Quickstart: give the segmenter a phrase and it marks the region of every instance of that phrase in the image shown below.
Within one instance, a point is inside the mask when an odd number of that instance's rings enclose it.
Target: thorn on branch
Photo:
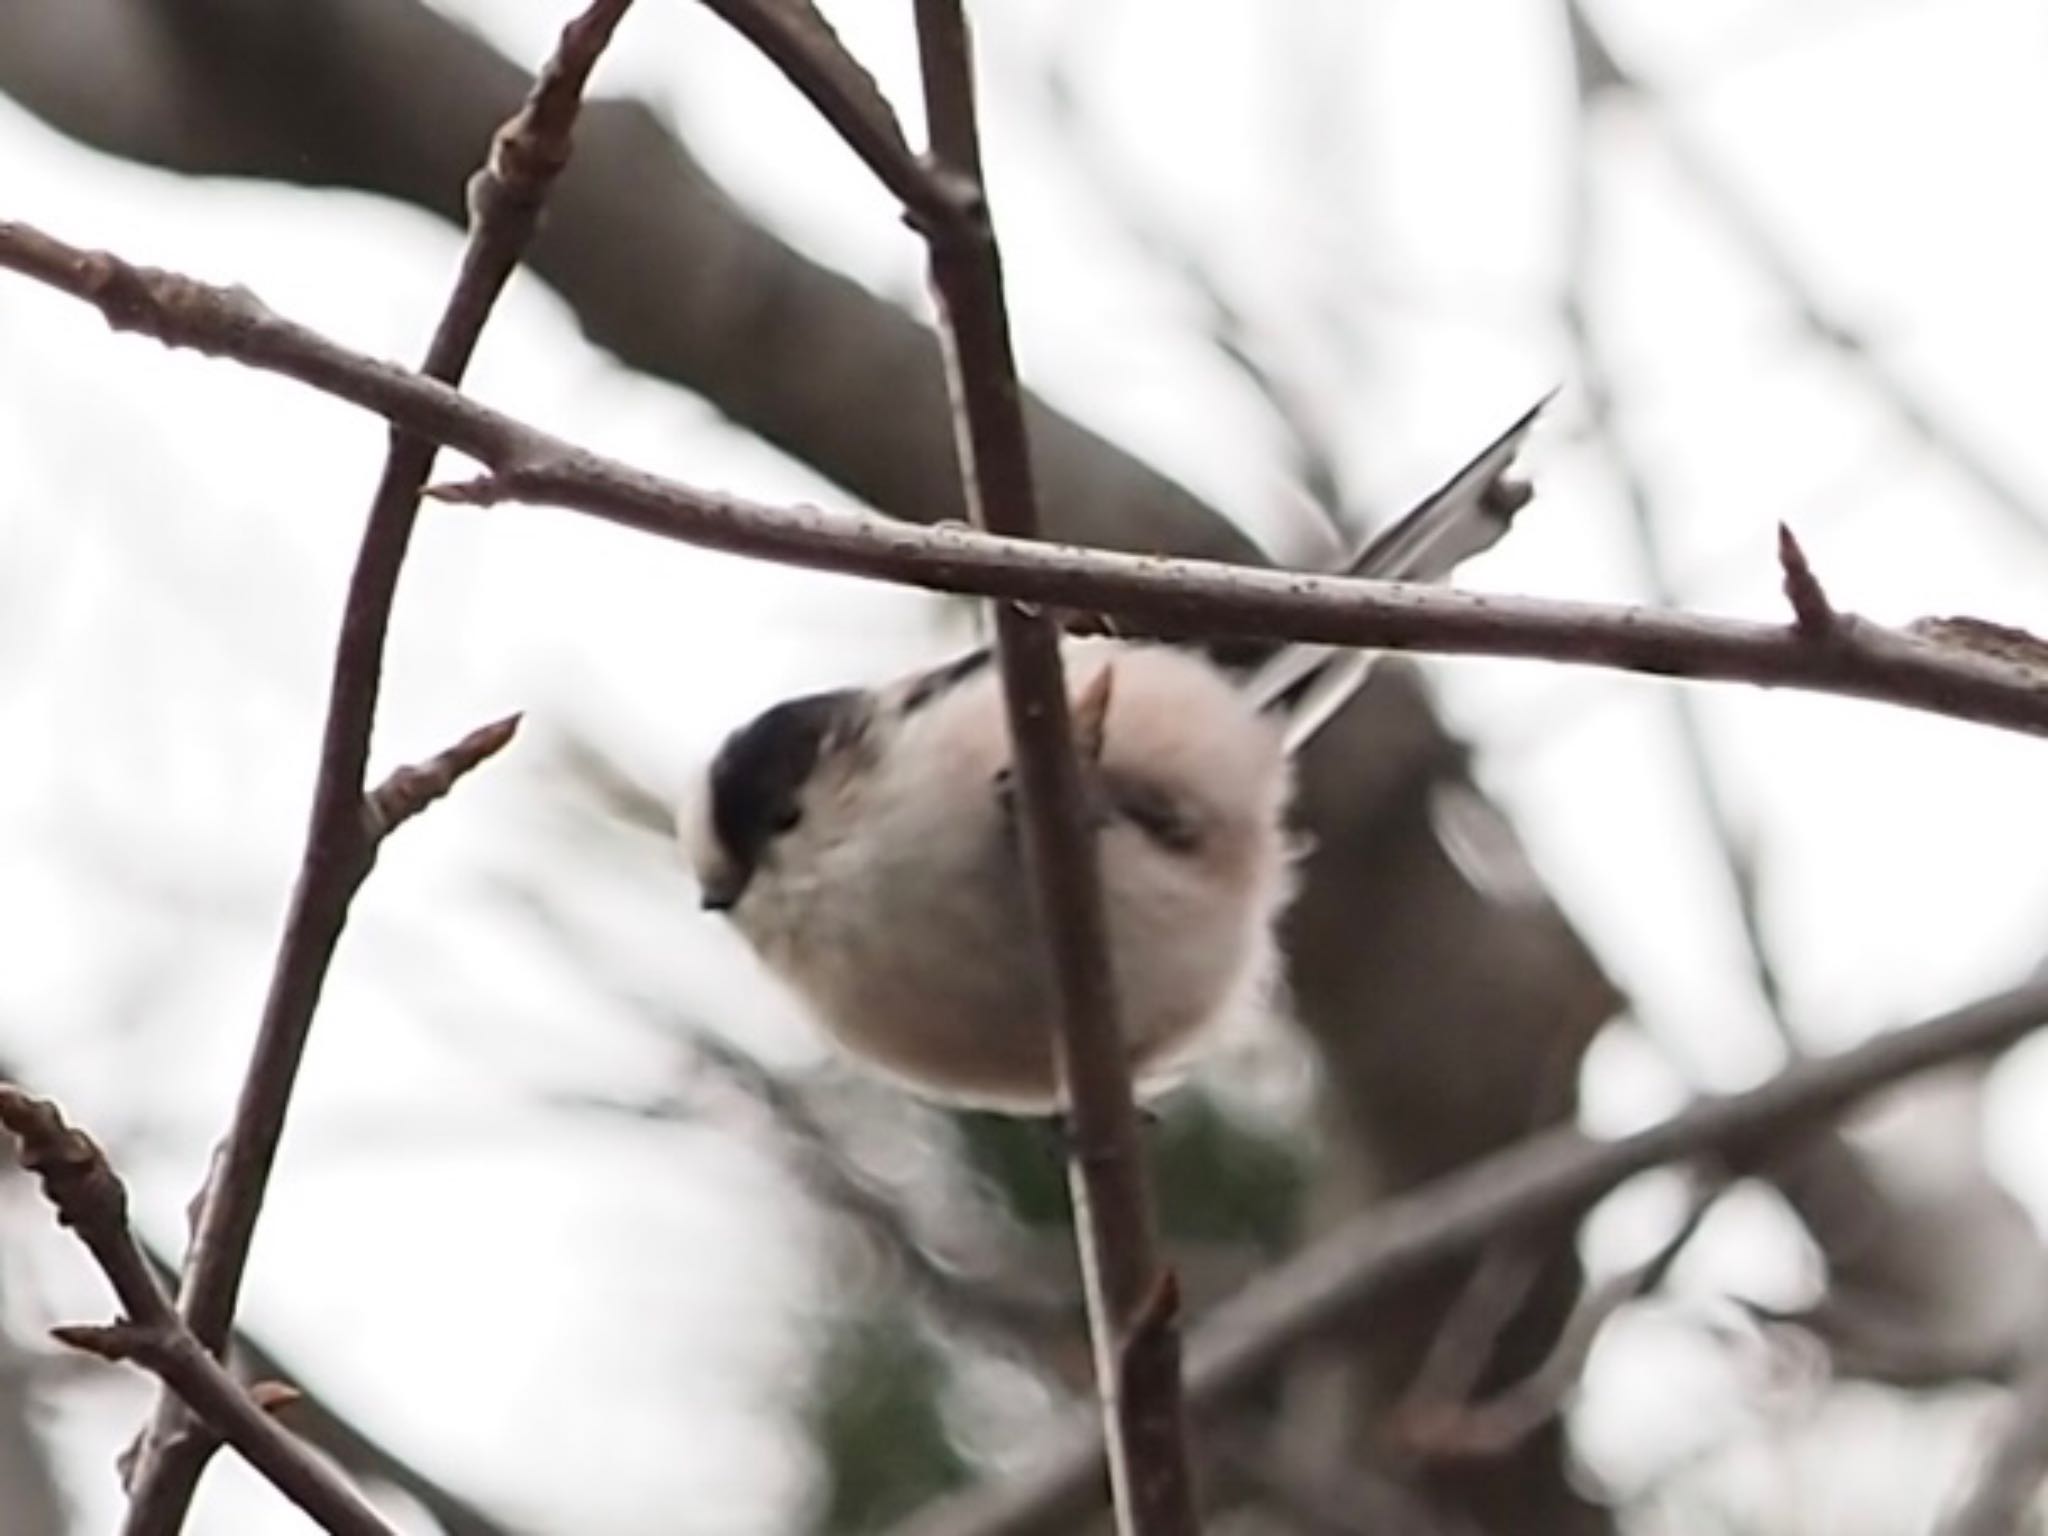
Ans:
[[[374,847],[404,823],[447,794],[459,780],[502,750],[513,740],[523,716],[516,713],[474,730],[452,746],[424,762],[398,768],[364,798],[364,813],[370,842]]]
[[[121,1363],[145,1357],[150,1354],[157,1330],[131,1322],[118,1322],[111,1324],[68,1324],[54,1326],[49,1330],[51,1337],[66,1346],[97,1357],[110,1363]]]
[[[1625,1307],[1659,1289],[1728,1186],[1718,1182],[1696,1194],[1684,1218],[1657,1251],[1639,1265],[1586,1292],[1572,1310],[1547,1357],[1528,1375],[1485,1400],[1463,1404],[1412,1402],[1402,1409],[1398,1422],[1399,1442],[1411,1453],[1432,1460],[1496,1458],[1508,1454],[1560,1414],[1578,1386],[1596,1343],[1608,1322]]]
[[[1788,526],[1782,523],[1778,526],[1778,554],[1783,577],[1783,590],[1793,610],[1795,627],[1800,634],[1810,639],[1822,639],[1831,633],[1837,621],[1837,615],[1797,539]]]

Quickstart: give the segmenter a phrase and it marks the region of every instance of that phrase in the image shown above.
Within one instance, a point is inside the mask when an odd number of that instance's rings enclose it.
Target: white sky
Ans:
[[[582,869],[576,824],[535,815],[551,720],[597,728],[668,786],[741,714],[792,688],[893,670],[957,631],[931,599],[667,547],[549,511],[429,512],[401,599],[379,761],[418,756],[508,708],[530,710],[527,739],[393,846],[343,947],[259,1251],[249,1314],[317,1384],[446,1478],[546,1527],[608,1532],[777,1530],[804,1477],[780,1428],[814,1237],[765,1159],[727,1131],[606,1131],[530,1113],[536,1087],[617,1087],[662,1061],[480,895],[486,873],[559,853],[566,883]],[[368,420],[282,383],[108,335],[86,310],[11,280],[0,291],[0,601],[0,913],[18,939],[0,976],[0,1042],[120,1147],[156,1232],[169,1237],[237,1078],[303,816],[334,611],[383,434]],[[1554,312],[1571,112],[1551,8],[1490,1],[1194,6],[1066,3],[987,20],[992,175],[1023,358],[1036,387],[1278,540],[1302,528],[1260,406],[1202,347],[1189,304],[1129,250],[1034,101],[1035,69],[1067,37],[1094,154],[1231,283],[1314,393],[1368,503],[1397,505],[1572,368]],[[2041,193],[2048,17],[2023,0],[1667,6],[1639,0],[1600,13],[1827,296],[2045,508],[2048,219]],[[1827,355],[1722,235],[1642,122],[1614,112],[1599,127],[1601,322],[1687,602],[1721,612],[1777,614],[1774,524],[1795,525],[1838,603],[1887,619],[1963,611],[2048,631],[2048,539],[1991,511]],[[1763,855],[1764,898],[1797,1018],[1829,1047],[2006,983],[2041,957],[2048,885],[2039,743],[1859,705],[1719,690],[1703,699],[1716,759]],[[1777,1060],[1676,754],[1664,683],[1461,661],[1434,672],[1542,870],[1678,1066],[1702,1085],[1739,1086]],[[446,288],[455,235],[372,199],[180,181],[92,156],[0,104],[1,213],[150,262],[249,284],[279,309],[373,353],[414,355]],[[918,253],[878,193],[775,78],[695,7],[643,5],[601,78],[655,99],[738,194],[807,250],[918,304]],[[683,397],[590,353],[553,297],[522,280],[495,321],[471,381],[480,396],[634,462],[757,497],[843,498]],[[635,987],[719,1012],[776,1060],[813,1060],[816,1044],[726,937],[698,922],[681,877],[644,852],[645,878],[574,895]],[[1473,584],[1588,599],[1641,594],[1626,516],[1569,392],[1533,462],[1543,500]],[[1624,1482],[1656,1470],[1691,1431],[1663,1424],[1610,1346],[1580,1421],[1587,1453]],[[2023,1199],[2042,1208],[2044,1055],[2019,1055],[1993,1085],[1990,1150]],[[1592,1122],[1617,1127],[1669,1106],[1669,1069],[1610,1045],[1587,1078]],[[834,15],[893,96],[913,102],[905,7],[839,5]],[[1768,1215],[1732,1210],[1716,1243],[1761,1288],[1799,1284]],[[70,1415],[82,1494],[103,1515],[127,1400]],[[197,1532],[292,1530],[267,1493],[218,1473]],[[503,45],[535,60],[569,5],[502,1],[484,10]],[[102,1306],[76,1258],[57,1243],[33,1259],[77,1316]],[[1595,1252],[1624,1252],[1643,1230],[1623,1212],[1598,1229]],[[1702,1360],[1702,1389],[1737,1412],[1727,1365]]]

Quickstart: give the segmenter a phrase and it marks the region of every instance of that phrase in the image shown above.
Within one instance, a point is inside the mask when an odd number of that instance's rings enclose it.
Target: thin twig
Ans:
[[[364,810],[372,842],[379,842],[452,790],[457,782],[509,745],[517,731],[522,716],[514,714],[476,729],[449,748],[419,764],[401,766],[364,797]]]
[[[1519,1380],[1479,1402],[1414,1402],[1402,1410],[1402,1444],[1431,1458],[1492,1458],[1508,1454],[1560,1413],[1579,1382],[1602,1330],[1618,1311],[1658,1289],[1727,1187],[1724,1182],[1697,1193],[1680,1223],[1654,1253],[1640,1264],[1584,1292],[1542,1363]]]
[[[1788,526],[1781,523],[1778,530],[1778,552],[1785,596],[1794,613],[1795,627],[1810,640],[1823,640],[1832,633],[1836,617],[1833,608],[1799,541]]]
[[[486,729],[416,777],[367,797],[366,773],[381,678],[384,643],[400,574],[438,443],[395,425],[344,600],[306,842],[258,1031],[236,1108],[201,1194],[178,1298],[179,1310],[202,1345],[217,1354],[225,1348],[312,1021],[354,895],[370,872],[381,836],[428,800],[441,777],[449,781],[509,740],[512,722]],[[459,382],[499,294],[520,260],[556,175],[566,162],[585,83],[631,0],[595,0],[568,26],[521,108],[495,135],[486,165],[470,183],[471,228],[459,272],[421,369],[424,377]],[[172,1536],[181,1528],[212,1448],[174,1396],[166,1393],[140,1443],[132,1474],[126,1536]]]
[[[1026,860],[1057,1002],[1056,1048],[1073,1148],[1069,1163],[1117,1511],[1127,1533],[1192,1533],[1196,1523],[1180,1396],[1177,1289],[1160,1262],[1107,946],[1107,927],[1087,797],[1070,720],[1059,628],[1045,613],[1003,603],[995,611],[996,646],[1016,764]],[[1021,541],[1037,538],[1038,511],[995,234],[983,177],[969,29],[960,0],[916,0],[915,13],[930,153],[921,163],[909,157],[892,109],[808,0],[706,0],[777,65],[896,196],[928,245],[931,282],[938,301],[966,504],[979,529]]]
[[[96,305],[112,324],[284,375],[364,408],[489,465],[492,478],[440,492],[445,500],[548,503],[691,545],[798,566],[1052,608],[1119,614],[1123,631],[1240,636],[1443,654],[1512,657],[1855,697],[2036,735],[2048,735],[2048,680],[2035,668],[1993,654],[1974,654],[1839,611],[1835,643],[1816,648],[1790,627],[1639,607],[1493,595],[1013,540],[958,527],[917,528],[881,518],[801,506],[774,507],[696,490],[575,447],[401,367],[355,353],[269,311],[245,291],[217,287],[64,244],[28,226],[0,221],[0,263]]]
[[[1635,452],[1616,407],[1612,369],[1593,318],[1595,253],[1599,211],[1592,144],[1595,105],[1614,85],[1613,61],[1595,34],[1588,32],[1577,0],[1564,0],[1563,15],[1572,40],[1577,102],[1570,191],[1569,240],[1561,307],[1565,328],[1577,357],[1582,388],[1591,421],[1625,501],[1649,595],[1661,607],[1676,607],[1678,599],[1649,473]],[[1750,974],[1781,1047],[1793,1058],[1803,1054],[1799,1031],[1792,1019],[1764,916],[1754,840],[1740,826],[1716,761],[1700,702],[1682,691],[1670,694],[1668,704],[1689,783],[1702,821],[1720,857],[1727,890],[1750,960]],[[1807,634],[1803,615],[1796,627]]]
[[[1142,178],[1128,173],[1106,143],[1108,135],[1085,124],[1065,69],[1048,62],[1031,72],[1043,98],[1045,123],[1057,134],[1060,157],[1087,183],[1097,213],[1112,224],[1132,246],[1179,286],[1199,311],[1202,334],[1215,354],[1261,402],[1279,436],[1297,482],[1337,547],[1356,538],[1355,520],[1348,515],[1342,460],[1336,442],[1312,405],[1310,392],[1275,353],[1279,350],[1232,295],[1224,277],[1211,266],[1197,242],[1172,227],[1161,209],[1151,206]]]
[[[228,1355],[237,1365],[240,1379],[255,1382],[250,1394],[267,1410],[274,1406],[280,1379],[294,1379],[290,1392],[291,1423],[300,1436],[355,1479],[398,1490],[426,1511],[444,1536],[527,1536],[518,1528],[492,1516],[399,1455],[314,1392],[307,1389],[279,1359],[238,1325]],[[140,1232],[136,1241],[159,1287],[175,1287],[178,1267]],[[0,1080],[22,1081],[11,1062],[0,1060]]]
[[[299,1383],[292,1409],[292,1422],[302,1437],[355,1477],[397,1490],[425,1511],[443,1536],[528,1536],[522,1528],[495,1517],[415,1465],[318,1394]],[[274,1356],[238,1327],[230,1347],[231,1357],[240,1362],[248,1376],[260,1383],[293,1374]],[[168,1284],[176,1271],[151,1253],[152,1267]]]
[[[1963,1059],[1994,1054],[2048,1023],[2048,983],[2036,983],[1995,995],[1836,1055],[1800,1062],[1754,1090],[1709,1100],[1629,1137],[1596,1143],[1569,1127],[1546,1132],[1362,1212],[1248,1285],[1197,1325],[1190,1344],[1187,1389],[1191,1406],[1213,1407],[1256,1384],[1293,1350],[1417,1274],[1514,1232],[1578,1215],[1619,1183],[1652,1168],[1733,1148],[1751,1151],[1782,1136],[1808,1131],[1903,1078]],[[900,1529],[897,1536],[1014,1536],[1073,1527],[1099,1503],[1103,1466],[1099,1433],[1078,1417],[1032,1472],[1011,1481],[974,1488],[930,1506]]]
[[[1530,1231],[1500,1238],[1483,1248],[1459,1292],[1438,1319],[1424,1356],[1393,1412],[1396,1420],[1425,1405],[1466,1402],[1474,1396],[1497,1354],[1503,1337],[1524,1311],[1566,1239],[1556,1232]],[[1532,1135],[1574,1118],[1578,1054],[1560,1051],[1531,1097],[1525,1134]]]
[[[67,1124],[54,1104],[0,1081],[0,1123],[15,1139],[21,1164],[36,1176],[62,1224],[73,1231],[96,1260],[122,1306],[122,1321],[107,1326],[63,1326],[52,1331],[61,1342],[111,1361],[132,1360],[157,1375],[184,1404],[315,1522],[334,1536],[395,1536],[395,1532],[317,1453],[278,1423],[268,1408],[289,1398],[270,1391],[268,1404],[236,1381],[187,1325],[160,1284],[128,1221],[126,1189],[98,1145],[88,1134]]]
[[[1451,1406],[1465,1404],[1479,1388],[1507,1330],[1521,1312],[1545,1273],[1551,1247],[1536,1233],[1500,1241],[1485,1248],[1454,1300],[1438,1321],[1422,1361],[1391,1415],[1406,1440],[1417,1438],[1413,1426],[1431,1424]]]
[[[1198,1528],[1182,1401],[1178,1286],[1162,1263],[1108,949],[1107,924],[1089,801],[1070,719],[1059,628],[1042,612],[999,603],[995,626],[1036,916],[1052,971],[1058,1028],[1054,1042],[1066,1109],[1077,1245],[1087,1295],[1114,1504],[1123,1536],[1190,1536]],[[978,525],[989,532],[1029,541],[1038,535],[1038,510],[1004,292],[1000,256],[983,176],[970,33],[961,0],[916,0],[914,9],[932,160],[943,176],[972,192],[948,205],[942,218],[920,221],[941,318],[967,502]]]
[[[1889,409],[2012,526],[2038,542],[2048,531],[2048,509],[1997,466],[1991,454],[1968,438],[1963,428],[1937,405],[1906,372],[1871,348],[1850,318],[1829,306],[1781,236],[1681,121],[1661,91],[1618,59],[1586,7],[1571,0],[1572,31],[1582,70],[1592,63],[1592,82],[1600,91],[1618,94],[1644,106],[1671,159],[1724,230],[1777,289],[1810,337],[1835,355]]]
[[[904,208],[914,225],[927,228],[948,218],[956,199],[944,181],[912,150],[895,113],[869,73],[843,45],[825,17],[807,0],[703,0],[704,5],[742,35],[775,65]]]

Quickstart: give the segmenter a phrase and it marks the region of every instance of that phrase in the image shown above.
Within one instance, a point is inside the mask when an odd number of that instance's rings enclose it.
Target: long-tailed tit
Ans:
[[[882,687],[811,694],[775,706],[729,735],[678,824],[707,908],[723,912],[849,1051],[930,1098],[1020,1112],[1044,1112],[1060,1105],[1050,986],[1009,789],[1011,749],[1000,682],[986,648]],[[1187,647],[1071,637],[1063,645],[1076,737],[1095,815],[1111,964],[1134,1072],[1143,1088],[1166,1084],[1214,1028],[1273,1005],[1281,974],[1275,926],[1290,894],[1294,842],[1286,825],[1290,757],[1363,683],[1369,656],[1319,647],[1284,647],[1248,677],[1235,677]],[[1541,402],[1433,495],[1353,554],[1342,570],[1393,579],[1438,580],[1500,537],[1529,492],[1504,478]]]

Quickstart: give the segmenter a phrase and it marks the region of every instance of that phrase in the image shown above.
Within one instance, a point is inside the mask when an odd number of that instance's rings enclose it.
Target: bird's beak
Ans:
[[[705,911],[728,912],[740,901],[748,883],[750,873],[735,862],[721,860],[714,866],[703,871],[700,876],[701,906]]]

